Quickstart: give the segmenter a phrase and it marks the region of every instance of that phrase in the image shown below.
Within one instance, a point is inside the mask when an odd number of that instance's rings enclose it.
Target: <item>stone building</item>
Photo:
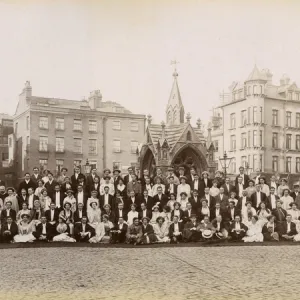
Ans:
[[[225,150],[232,159],[230,170],[231,173],[236,173],[241,165],[247,168],[249,173],[254,172],[289,174],[300,174],[300,89],[295,82],[291,82],[289,77],[285,74],[280,80],[279,85],[272,82],[272,73],[268,70],[259,70],[256,65],[245,81],[239,82],[234,82],[230,87],[229,93],[226,93],[226,100],[218,107],[219,121],[212,128],[211,134],[213,143],[218,143],[218,155],[223,155]]]
[[[53,172],[59,172],[62,166],[67,167],[71,173],[75,165],[81,166],[86,163],[86,159],[100,170],[107,167],[112,169],[116,167],[121,168],[136,164],[138,145],[145,135],[145,115],[134,114],[116,102],[108,101],[102,101],[102,96],[99,90],[91,92],[88,100],[81,101],[41,97],[32,95],[32,87],[28,81],[25,86],[19,97],[19,102],[13,119],[14,125],[14,133],[12,137],[14,142],[11,146],[10,152],[19,178],[27,171],[31,171],[33,167],[37,166],[43,169],[47,168]]]
[[[206,147],[206,143],[201,126],[201,122],[199,118],[196,123],[197,127],[193,127],[190,122],[191,118],[190,112],[185,115],[185,112],[178,85],[178,74],[176,70],[173,74],[174,80],[166,110],[166,121],[159,124],[153,124],[151,116],[148,116],[148,125],[146,131],[145,141],[140,149],[139,160],[141,170],[149,169],[151,174],[155,174],[155,169],[159,168],[166,172],[168,166],[172,166],[177,170],[179,166],[184,166],[187,174],[191,166],[196,167],[198,174],[205,170],[210,170],[212,173],[215,169],[214,159],[209,154]]]

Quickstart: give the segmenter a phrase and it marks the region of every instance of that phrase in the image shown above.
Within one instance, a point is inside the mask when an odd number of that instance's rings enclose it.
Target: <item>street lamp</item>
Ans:
[[[87,174],[85,175],[90,174],[92,166],[90,165],[88,160],[87,158],[86,163],[83,167],[84,169],[84,173]]]
[[[224,173],[225,179],[227,174],[227,169],[229,168],[232,158],[233,157],[229,158],[227,155],[226,151],[225,150],[223,157],[219,157],[219,160],[223,169],[224,169]]]

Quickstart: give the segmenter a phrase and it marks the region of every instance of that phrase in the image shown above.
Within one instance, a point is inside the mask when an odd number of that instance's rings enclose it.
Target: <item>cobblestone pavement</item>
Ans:
[[[74,299],[79,300],[118,299],[172,299],[176,300],[187,299],[286,299],[292,300],[300,298],[300,248],[292,246],[273,246],[267,247],[257,246],[255,247],[215,247],[199,248],[195,247],[177,248],[129,248],[125,249],[117,248],[54,248],[2,249],[2,256],[0,282],[0,299],[10,300],[45,299],[64,300]]]

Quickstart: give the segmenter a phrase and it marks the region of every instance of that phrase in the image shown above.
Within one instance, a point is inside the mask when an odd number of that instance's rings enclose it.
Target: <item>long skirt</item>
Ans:
[[[262,233],[257,233],[251,236],[245,236],[243,239],[244,242],[263,242],[264,237]]]
[[[161,238],[157,235],[156,234],[157,243],[169,243],[170,242],[170,238],[168,236]]]
[[[32,242],[36,239],[35,238],[32,233],[28,233],[30,234],[21,235],[19,234],[15,236],[14,237],[14,242],[17,243],[21,243]]]
[[[58,235],[53,237],[53,242],[76,242],[76,240],[68,235],[69,234],[63,233],[62,233]]]

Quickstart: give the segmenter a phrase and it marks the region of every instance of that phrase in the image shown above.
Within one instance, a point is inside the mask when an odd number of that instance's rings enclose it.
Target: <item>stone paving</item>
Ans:
[[[0,282],[0,299],[10,300],[45,299],[64,300],[133,299],[172,299],[176,300],[195,299],[300,299],[300,247],[286,246],[222,247],[151,248],[65,248],[35,248],[1,249],[2,255]]]

